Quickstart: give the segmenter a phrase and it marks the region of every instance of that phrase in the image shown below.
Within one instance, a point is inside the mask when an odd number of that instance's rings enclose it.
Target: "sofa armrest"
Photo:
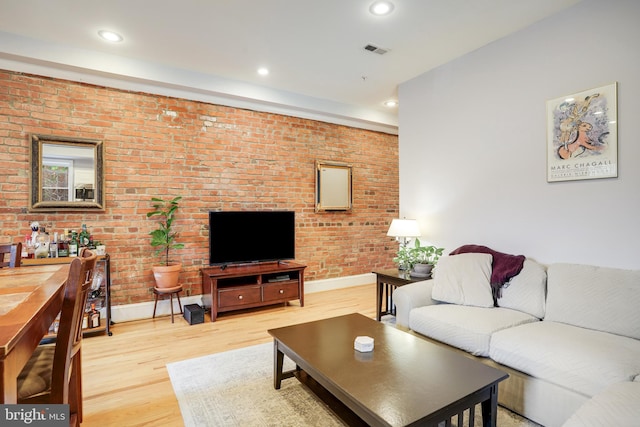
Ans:
[[[415,282],[396,288],[393,293],[393,302],[396,308],[396,325],[409,328],[409,312],[414,308],[428,305],[432,305],[440,303],[431,298],[433,285],[433,280],[424,280],[426,281]]]

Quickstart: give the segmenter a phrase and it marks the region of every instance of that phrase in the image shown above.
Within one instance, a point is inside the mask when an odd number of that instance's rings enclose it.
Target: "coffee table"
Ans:
[[[274,388],[279,389],[282,381],[303,371],[369,426],[435,425],[456,415],[462,420],[466,411],[469,425],[473,426],[475,405],[482,404],[483,426],[496,426],[498,383],[507,378],[508,374],[410,334],[358,314],[350,314],[342,316],[269,330],[274,339]],[[354,349],[355,336],[368,336],[374,338],[374,351],[367,353],[360,353]],[[296,370],[283,372],[284,354],[296,364]]]

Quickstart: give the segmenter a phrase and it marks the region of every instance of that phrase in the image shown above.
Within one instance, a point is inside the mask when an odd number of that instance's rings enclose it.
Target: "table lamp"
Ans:
[[[407,243],[407,238],[415,237],[419,237],[421,235],[419,227],[417,221],[412,219],[393,219],[386,236],[394,237],[400,242],[401,246],[401,250],[405,250]],[[407,266],[401,264],[399,267],[401,269],[406,269]]]
[[[414,237],[418,237],[421,235],[419,227],[417,221],[412,219],[393,219],[386,236],[395,237],[399,242],[401,237],[403,239],[401,242],[404,247],[407,243],[407,238]]]

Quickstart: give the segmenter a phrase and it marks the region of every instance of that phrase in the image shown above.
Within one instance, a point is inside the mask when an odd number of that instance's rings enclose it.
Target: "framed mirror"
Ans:
[[[31,183],[29,212],[56,211],[72,211],[89,210],[104,211],[104,187],[103,142],[98,140],[38,135],[33,134],[31,138]]]
[[[316,161],[316,212],[327,211],[346,211],[351,210],[352,204],[352,166],[348,164],[323,161]]]

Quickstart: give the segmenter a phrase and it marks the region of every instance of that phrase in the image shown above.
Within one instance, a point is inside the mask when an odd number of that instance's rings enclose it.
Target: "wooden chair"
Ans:
[[[10,244],[0,245],[0,268],[7,267],[11,268],[20,267],[21,263],[22,242],[15,244]]]
[[[79,257],[72,261],[65,287],[65,292],[55,344],[44,344],[38,346],[18,377],[18,404],[70,404],[70,426],[79,426],[82,419],[81,349],[82,331],[82,323],[87,297],[91,287],[97,256],[84,247]]]
[[[180,299],[179,294],[183,289],[182,285],[177,285],[179,286],[167,288],[154,287],[153,291],[155,296],[154,309],[152,318],[155,318],[158,299],[159,296],[169,295],[170,299],[171,317],[172,323],[174,323],[173,298],[174,293],[177,298],[181,315],[183,312]]]

